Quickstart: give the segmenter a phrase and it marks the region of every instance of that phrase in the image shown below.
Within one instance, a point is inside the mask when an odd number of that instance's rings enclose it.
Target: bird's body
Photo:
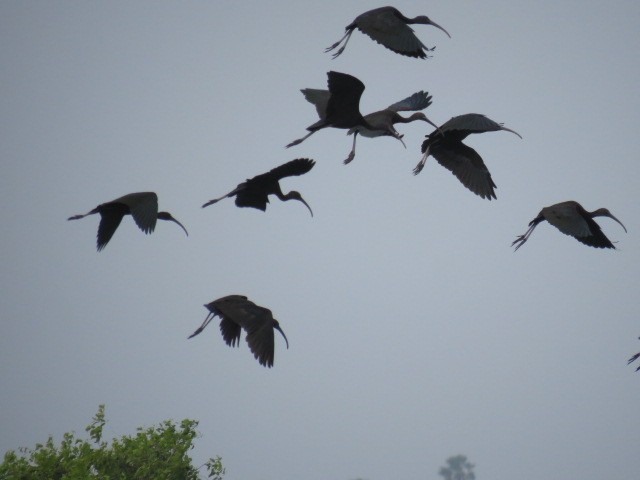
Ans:
[[[395,128],[395,123],[409,123],[416,120],[422,120],[436,127],[423,113],[416,111],[426,109],[431,103],[431,96],[426,92],[420,91],[389,106],[385,109],[365,115],[362,122],[349,128],[348,135],[354,135],[352,148],[347,158],[343,163],[347,164],[355,158],[355,148],[357,135],[359,134],[365,137],[372,138],[383,136],[390,136],[397,139],[404,145],[402,137]],[[306,100],[314,105],[321,122],[326,121],[328,106],[333,95],[331,91],[320,89],[303,89],[302,92]],[[399,114],[400,111],[414,111],[415,113],[408,117],[404,117]],[[296,142],[300,143],[304,138]],[[296,143],[294,141],[289,147]]]
[[[597,248],[608,248],[615,249],[614,245],[604,234],[599,226],[592,218],[602,216],[607,216],[620,224],[626,232],[626,227],[604,207],[591,212],[584,209],[578,202],[572,201],[566,201],[543,208],[536,217],[529,224],[529,228],[525,234],[519,236],[513,241],[512,246],[515,245],[515,251],[519,248],[526,242],[533,231],[538,224],[545,220],[563,233],[573,237],[577,240],[586,245]]]
[[[351,24],[347,25],[345,34],[339,41],[324,50],[329,52],[335,49],[344,41],[343,45],[332,55],[335,60],[344,50],[353,32],[356,28],[378,43],[392,51],[401,55],[417,58],[427,58],[427,51],[432,51],[436,47],[429,49],[419,40],[409,25],[414,24],[431,25],[443,31],[450,37],[449,33],[442,27],[423,15],[412,18],[405,17],[400,11],[393,7],[387,6],[368,11],[357,16]]]
[[[511,130],[481,114],[465,114],[451,118],[437,130],[428,135],[422,146],[423,157],[413,171],[417,175],[423,169],[429,155],[434,156],[439,163],[453,173],[464,186],[480,197],[489,199],[496,198],[495,191],[496,186],[492,179],[491,175],[479,154],[473,149],[461,142],[470,134],[503,130],[508,131],[522,138],[517,132]]]
[[[357,78],[344,73],[329,71],[328,76],[328,96],[321,107],[316,106],[320,119],[306,129],[310,132],[303,137],[288,144],[286,148],[297,145],[319,130],[329,127],[347,129],[358,126],[375,129],[366,122],[359,109],[360,98],[365,88],[364,84]],[[316,93],[321,90],[306,89]],[[303,94],[307,95],[303,89]]]
[[[241,329],[245,329],[247,342],[251,351],[260,364],[269,368],[273,366],[274,360],[274,329],[278,330],[284,338],[288,349],[288,341],[277,320],[273,318],[272,312],[268,309],[255,304],[242,295],[228,295],[205,305],[210,312],[200,327],[192,334],[188,338],[196,336],[217,316],[221,317],[220,328],[225,343],[229,346],[234,347],[240,344]]]
[[[312,217],[314,213],[298,191],[292,191],[287,194],[283,194],[278,181],[289,176],[297,176],[307,173],[315,164],[314,160],[303,158],[293,160],[275,168],[270,171],[251,178],[240,184],[232,191],[218,198],[209,201],[202,206],[203,208],[217,202],[222,199],[235,196],[235,204],[239,207],[250,207],[266,211],[266,207],[269,202],[268,195],[276,195],[281,201],[293,200],[297,200],[303,203],[310,210]]]
[[[109,202],[105,202],[86,214],[76,215],[68,218],[68,220],[75,220],[83,218],[89,215],[100,214],[101,220],[98,228],[97,239],[97,250],[100,251],[105,247],[112,237],[125,215],[131,215],[137,225],[144,233],[148,234],[154,231],[157,219],[173,221],[178,224],[185,232],[188,235],[186,228],[168,212],[158,212],[158,198],[155,192],[138,192],[125,195]]]
[[[431,105],[431,97],[428,92],[420,91],[404,99],[389,106],[385,109],[368,114],[364,116],[365,121],[371,125],[373,129],[360,126],[353,127],[348,132],[349,135],[353,134],[354,138],[351,152],[344,162],[346,164],[352,161],[355,156],[355,147],[357,135],[369,138],[374,138],[382,136],[391,136],[399,140],[404,146],[404,143],[402,139],[403,135],[399,134],[395,128],[395,124],[400,123],[410,123],[416,120],[421,120],[426,122],[437,128],[439,127],[429,120],[423,113],[418,111],[426,108]],[[414,111],[414,113],[408,117],[404,117],[397,112],[401,111]]]

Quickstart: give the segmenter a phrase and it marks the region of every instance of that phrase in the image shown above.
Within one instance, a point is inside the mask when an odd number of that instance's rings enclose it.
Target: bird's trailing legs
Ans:
[[[427,148],[420,161],[413,170],[413,174],[416,175],[420,173],[424,167],[426,162],[429,155],[430,147],[427,147]]]
[[[333,50],[339,46],[344,40],[344,43],[340,49],[336,52],[331,55],[333,59],[337,58],[344,50],[349,40],[352,33],[353,33],[353,29],[347,31],[343,37],[338,41],[329,47],[326,48],[325,51],[327,53]]]
[[[188,338],[189,339],[197,335],[202,332],[207,325],[212,321],[216,314],[212,312],[210,312],[205,319],[202,324],[195,332],[191,334]],[[207,305],[204,306],[207,307]]]
[[[211,200],[202,205],[202,209],[210,205],[214,204],[223,199],[232,197],[232,196],[237,194],[240,190],[241,189],[237,188],[232,191],[218,198],[214,199]]]
[[[352,161],[355,157],[355,152],[356,140],[358,132],[356,129],[354,132],[354,137],[352,145],[352,148],[348,156],[343,162],[346,165]],[[392,136],[399,140],[403,145],[406,150],[406,145],[402,139],[404,135],[396,132],[396,134]]]
[[[527,240],[532,233],[536,226],[544,220],[544,217],[540,216],[541,217],[537,217],[529,223],[529,227],[525,234],[519,236],[512,242],[511,246],[517,245],[513,251],[517,251]]]
[[[87,216],[94,214],[99,213],[97,208],[85,214],[81,214],[72,216],[67,219],[68,220],[74,220],[81,219]]]
[[[318,130],[313,130],[315,131],[312,131],[303,137],[293,141],[287,145],[286,144],[286,148],[289,148],[293,146],[297,145],[301,143]]]

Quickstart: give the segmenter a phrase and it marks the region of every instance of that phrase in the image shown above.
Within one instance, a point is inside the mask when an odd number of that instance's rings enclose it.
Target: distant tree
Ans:
[[[458,455],[450,457],[446,460],[447,466],[440,468],[439,475],[443,476],[445,480],[475,480],[475,474],[473,471],[474,465],[468,462],[467,457],[463,455]]]
[[[200,480],[199,468],[194,467],[187,452],[193,448],[193,440],[198,436],[197,421],[186,419],[181,421],[179,427],[171,421],[165,421],[154,427],[137,429],[137,434],[113,439],[110,445],[101,439],[105,422],[104,405],[100,405],[92,422],[86,429],[92,441],[76,438],[74,433],[65,433],[58,447],[50,436],[45,444],[36,444],[35,449],[19,448],[20,456],[14,451],[5,452],[3,461],[0,465],[0,480],[30,480],[34,479],[61,480],[85,480],[89,479],[112,480],[171,480],[175,479]],[[208,472],[207,479],[221,480],[225,472],[220,457],[209,459],[204,465]]]

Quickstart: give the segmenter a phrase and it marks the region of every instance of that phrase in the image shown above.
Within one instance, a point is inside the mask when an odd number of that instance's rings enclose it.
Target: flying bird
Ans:
[[[393,126],[398,123],[409,123],[416,120],[422,120],[438,128],[435,124],[428,119],[423,113],[418,111],[426,108],[431,105],[431,97],[427,92],[419,91],[408,97],[389,106],[385,109],[364,116],[364,120],[372,126],[373,130],[360,125],[353,127],[347,131],[349,135],[354,135],[352,149],[344,163],[347,164],[355,158],[355,151],[356,139],[358,134],[368,138],[373,138],[381,136],[390,136],[396,138],[404,145],[402,137]],[[326,110],[331,94],[328,90],[314,89],[303,89],[302,92],[306,99],[315,106],[321,120],[326,117]],[[417,112],[408,117],[404,117],[399,114],[400,111],[412,111]]]
[[[131,215],[137,225],[144,233],[148,234],[154,231],[157,219],[172,221],[176,223],[189,235],[185,227],[169,213],[164,211],[158,212],[158,198],[155,192],[139,192],[125,195],[112,201],[101,204],[86,214],[76,215],[68,218],[68,220],[77,220],[93,214],[99,213],[101,217],[97,235],[97,250],[100,251],[105,247],[112,237],[125,215]]]
[[[574,201],[566,201],[543,208],[536,217],[529,224],[529,228],[524,234],[519,236],[511,244],[516,246],[514,251],[521,247],[528,239],[537,225],[545,220],[565,234],[573,237],[580,242],[586,245],[597,248],[615,248],[611,241],[605,236],[600,227],[593,219],[594,217],[603,216],[609,217],[621,225],[627,233],[626,227],[606,208],[600,208],[592,212],[588,212],[578,203]]]
[[[251,178],[240,184],[232,191],[218,198],[209,201],[202,205],[202,209],[225,198],[236,196],[235,203],[238,207],[250,207],[266,211],[266,207],[269,202],[268,195],[276,195],[281,201],[297,200],[303,203],[309,210],[313,217],[313,211],[298,191],[291,191],[285,195],[280,188],[279,181],[283,178],[291,176],[298,176],[306,173],[311,170],[315,164],[315,160],[304,158],[299,158],[288,162],[269,171]]]
[[[246,331],[246,340],[252,353],[261,365],[271,368],[274,362],[274,329],[278,330],[284,338],[288,349],[289,345],[286,336],[269,309],[256,305],[245,296],[239,295],[229,295],[216,300],[208,304],[204,305],[210,312],[200,327],[188,337],[189,339],[197,335],[217,316],[221,317],[220,328],[225,343],[231,347],[240,345],[241,328]]]
[[[329,97],[326,99],[325,108],[320,108],[316,105],[320,120],[308,127],[309,133],[303,137],[293,141],[286,146],[286,149],[301,143],[318,130],[329,127],[345,129],[361,126],[375,131],[375,127],[369,124],[360,113],[359,106],[361,96],[365,88],[364,84],[357,78],[344,73],[331,71],[327,73]],[[398,134],[393,130],[387,129],[390,135],[398,138]]]
[[[354,21],[345,28],[346,34],[337,42],[325,49],[325,53],[335,49],[344,41],[343,45],[332,55],[335,60],[344,50],[353,32],[356,28],[380,44],[394,52],[405,56],[417,58],[427,58],[425,51],[433,51],[435,47],[429,49],[418,39],[410,25],[417,24],[431,25],[441,30],[451,38],[450,34],[442,27],[423,15],[412,18],[406,17],[394,7],[387,6],[368,11],[356,17]]]
[[[479,154],[473,149],[461,142],[470,134],[504,130],[513,133],[521,138],[520,134],[495,122],[484,115],[471,113],[453,117],[438,129],[428,135],[422,146],[423,157],[412,172],[416,175],[423,169],[429,155],[434,156],[439,163],[453,173],[464,186],[480,197],[489,199],[496,198],[495,191],[496,186],[487,168]]]

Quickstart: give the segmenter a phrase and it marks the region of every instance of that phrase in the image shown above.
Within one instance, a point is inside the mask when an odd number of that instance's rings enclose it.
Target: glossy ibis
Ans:
[[[354,21],[345,28],[346,34],[338,41],[324,51],[329,52],[335,49],[344,41],[343,45],[332,55],[335,60],[344,50],[353,32],[356,28],[380,44],[394,52],[406,56],[417,58],[427,58],[425,51],[433,51],[435,47],[429,49],[418,39],[410,25],[417,24],[431,25],[443,31],[451,38],[450,34],[442,27],[423,15],[412,18],[406,17],[394,7],[386,6],[368,11],[356,17]]]
[[[290,176],[297,176],[307,173],[315,164],[314,160],[305,158],[299,158],[288,162],[269,171],[251,178],[240,184],[232,191],[218,198],[209,201],[202,205],[202,209],[225,198],[236,196],[235,203],[238,207],[250,207],[266,211],[266,207],[269,202],[268,195],[272,194],[277,196],[281,201],[297,200],[303,203],[309,210],[313,217],[313,211],[298,191],[291,191],[284,195],[279,184],[280,179]]]
[[[245,296],[239,295],[229,295],[216,300],[208,304],[204,305],[210,312],[200,327],[192,334],[188,338],[196,336],[217,316],[221,317],[220,328],[225,343],[230,347],[239,346],[241,333],[241,329],[245,329],[247,342],[251,351],[260,364],[269,368],[273,366],[274,360],[274,329],[278,330],[284,338],[288,349],[288,341],[277,320],[274,319],[272,313],[269,309],[256,305]]]
[[[303,137],[293,141],[285,147],[288,148],[301,143],[318,130],[329,127],[348,129],[358,126],[362,126],[374,130],[375,128],[366,121],[360,112],[359,108],[360,98],[366,86],[356,77],[343,73],[331,71],[327,73],[329,97],[325,101],[326,107],[321,109],[316,105],[320,120],[306,128],[310,132]],[[397,133],[389,130],[390,135],[397,137]]]
[[[496,198],[494,189],[495,185],[488,170],[479,154],[473,149],[461,142],[470,134],[504,130],[513,133],[522,138],[518,133],[499,124],[483,115],[471,113],[453,117],[438,129],[428,135],[422,146],[423,157],[413,171],[416,176],[422,170],[429,155],[434,156],[439,163],[453,173],[464,186],[480,197],[489,199]]]
[[[627,233],[626,227],[606,208],[600,208],[592,212],[588,212],[578,203],[574,201],[566,201],[543,208],[536,217],[529,224],[529,228],[524,234],[519,236],[513,241],[512,246],[515,245],[515,250],[521,247],[528,239],[537,225],[545,220],[565,234],[573,237],[580,242],[586,245],[597,248],[615,248],[611,241],[605,236],[600,227],[593,219],[594,217],[603,216],[609,217],[621,225]]]
[[[352,149],[344,163],[347,164],[355,158],[355,148],[357,135],[372,138],[383,136],[392,136],[404,144],[402,137],[393,126],[398,123],[409,123],[416,120],[422,120],[438,128],[435,124],[428,119],[423,113],[418,111],[426,108],[431,105],[431,97],[427,92],[419,91],[408,97],[389,106],[385,109],[364,116],[365,121],[372,126],[373,130],[360,125],[349,129],[348,134],[354,134]],[[321,119],[325,117],[327,104],[331,95],[328,90],[312,89],[305,89],[301,91],[307,100],[314,105]],[[405,118],[399,114],[400,111],[412,111],[417,112]]]
[[[105,247],[112,237],[125,215],[131,215],[137,225],[144,233],[148,234],[154,231],[157,219],[176,222],[188,235],[186,228],[168,212],[158,212],[158,198],[155,192],[139,192],[125,195],[112,201],[101,204],[86,214],[72,216],[67,220],[77,220],[93,214],[99,213],[101,217],[97,235],[97,250],[100,251]]]

